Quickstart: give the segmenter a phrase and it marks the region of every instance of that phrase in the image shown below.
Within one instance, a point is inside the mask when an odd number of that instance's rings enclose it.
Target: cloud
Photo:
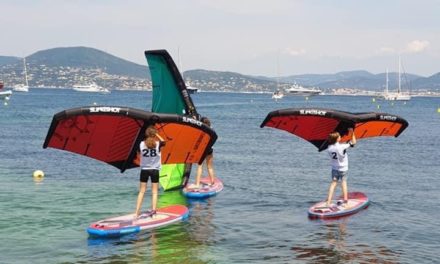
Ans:
[[[405,51],[409,53],[418,53],[422,52],[428,48],[429,48],[430,44],[430,42],[425,40],[416,40],[409,42],[406,47]]]
[[[420,53],[426,50],[430,47],[430,42],[426,40],[414,40],[406,44],[406,46],[402,49],[401,47],[400,49],[391,47],[382,47],[376,52],[379,54],[387,54],[408,53]]]
[[[300,56],[306,54],[306,50],[302,48],[299,49],[287,48],[285,49],[285,53],[289,54],[291,56]]]

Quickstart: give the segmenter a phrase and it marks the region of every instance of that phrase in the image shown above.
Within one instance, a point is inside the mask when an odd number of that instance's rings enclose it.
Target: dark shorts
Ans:
[[[332,180],[335,181],[340,181],[347,180],[348,177],[347,172],[348,171],[344,171],[332,170]]]
[[[205,162],[207,157],[211,155],[213,155],[213,148],[209,148],[211,149],[207,150],[207,155],[206,155],[204,160],[201,162]]]
[[[151,178],[151,182],[154,183],[158,183],[159,181],[159,171],[157,170],[151,169],[153,170],[141,170],[140,177],[140,182],[142,182],[147,183],[149,178],[150,176]]]
[[[207,152],[207,156],[214,154],[213,153],[213,148],[210,148]]]

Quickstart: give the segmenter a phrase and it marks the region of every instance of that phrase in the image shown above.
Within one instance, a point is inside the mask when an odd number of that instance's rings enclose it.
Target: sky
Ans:
[[[400,55],[404,71],[428,77],[440,71],[440,0],[368,0],[362,1],[342,0],[128,0],[0,0],[0,55],[22,57],[50,48],[83,46],[95,48],[135,63],[146,65],[143,51],[153,49],[167,49],[183,71],[194,69],[237,72],[243,74],[275,77],[310,73],[317,74],[356,70],[366,70],[372,73],[394,72],[398,71],[398,59]]]

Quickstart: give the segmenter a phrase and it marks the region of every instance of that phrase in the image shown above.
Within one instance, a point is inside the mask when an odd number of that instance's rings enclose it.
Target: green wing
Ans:
[[[176,65],[169,54],[166,50],[152,50],[144,52],[149,66],[153,87],[152,112],[177,114],[184,115],[189,115],[194,117],[198,116],[194,105],[190,96],[187,91],[186,86],[180,73]],[[165,191],[180,188],[185,184],[190,174],[191,166],[184,164],[168,164],[162,166],[160,173],[160,184]]]

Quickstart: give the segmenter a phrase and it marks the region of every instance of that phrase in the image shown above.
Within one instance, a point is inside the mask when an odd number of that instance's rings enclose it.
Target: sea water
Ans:
[[[139,170],[134,168],[123,173],[105,163],[60,150],[42,148],[53,115],[65,109],[88,105],[126,106],[148,110],[151,106],[151,92],[115,91],[108,95],[84,93],[60,89],[31,89],[29,93],[14,93],[8,105],[0,108],[0,263],[429,263],[438,262],[440,239],[439,218],[440,182],[440,114],[436,111],[440,105],[440,98],[414,98],[406,103],[401,102],[373,101],[371,97],[330,96],[302,97],[286,97],[275,103],[268,94],[200,93],[191,96],[199,112],[210,119],[219,137],[214,147],[214,164],[216,173],[224,182],[226,188],[217,196],[201,201],[189,201],[178,191],[160,192],[159,207],[174,204],[184,204],[190,208],[189,220],[162,228],[115,239],[89,239],[86,229],[92,221],[133,212],[138,192]],[[322,107],[354,112],[380,111],[403,116],[410,124],[399,138],[376,138],[360,140],[355,148],[349,150],[349,190],[365,192],[372,202],[369,208],[349,217],[331,221],[308,220],[307,209],[316,202],[325,199],[330,181],[330,163],[326,152],[318,152],[313,145],[295,136],[279,130],[259,127],[269,111],[292,107]],[[32,173],[37,169],[45,171],[44,180],[33,180]],[[151,200],[148,190],[143,207],[148,208]]]

